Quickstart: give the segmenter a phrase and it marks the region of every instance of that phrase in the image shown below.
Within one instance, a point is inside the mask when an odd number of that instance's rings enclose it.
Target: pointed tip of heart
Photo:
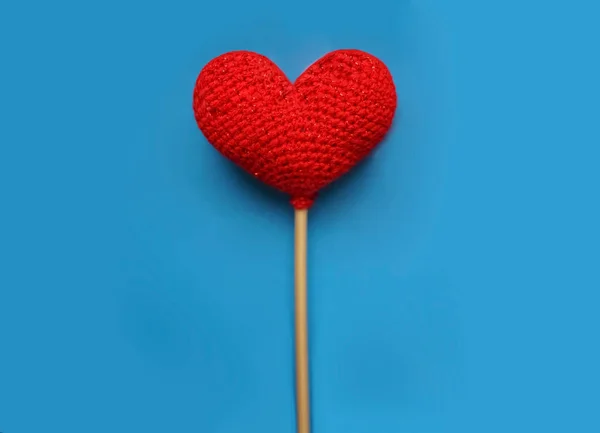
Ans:
[[[314,196],[310,197],[293,197],[290,201],[290,202],[295,209],[300,210],[305,209],[309,209],[312,205],[313,204],[316,197],[317,196]]]

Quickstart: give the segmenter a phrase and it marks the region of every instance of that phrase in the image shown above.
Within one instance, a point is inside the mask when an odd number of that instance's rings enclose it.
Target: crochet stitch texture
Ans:
[[[193,108],[197,124],[208,141],[222,154],[265,183],[290,195],[293,206],[298,209],[310,208],[318,191],[347,172],[369,153],[383,138],[391,126],[397,103],[395,87],[389,70],[378,58],[358,50],[339,50],[327,54],[309,67],[295,82],[291,83],[281,70],[266,57],[249,51],[237,51],[224,54],[210,61],[199,74],[193,93]]]

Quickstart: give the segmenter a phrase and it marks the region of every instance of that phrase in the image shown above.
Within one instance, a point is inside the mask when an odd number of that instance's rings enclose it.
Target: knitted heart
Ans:
[[[209,142],[222,154],[262,181],[290,195],[295,208],[309,208],[319,190],[347,172],[369,153],[383,138],[391,125],[396,107],[396,91],[390,72],[382,62],[370,54],[356,50],[340,50],[329,53],[313,64],[292,84],[278,67],[267,58],[254,52],[238,51],[225,54],[210,61],[202,70],[197,79],[193,96],[193,107],[197,124]]]

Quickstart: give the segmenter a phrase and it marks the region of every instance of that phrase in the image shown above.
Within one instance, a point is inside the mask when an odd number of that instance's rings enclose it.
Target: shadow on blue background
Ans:
[[[598,7],[591,2],[369,1],[242,2],[140,1],[76,2],[3,2],[0,11],[0,425],[2,433],[73,432],[294,432],[292,316],[292,212],[285,197],[258,184],[223,160],[205,141],[192,119],[191,96],[196,75],[209,59],[231,49],[249,49],[270,56],[293,80],[313,61],[334,48],[360,48],[384,59],[395,77],[401,110],[389,139],[354,173],[324,191],[310,214],[310,326],[314,432],[600,432],[599,318],[599,126]]]

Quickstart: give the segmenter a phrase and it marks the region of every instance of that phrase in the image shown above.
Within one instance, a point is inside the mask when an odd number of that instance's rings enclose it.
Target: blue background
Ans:
[[[310,311],[314,433],[481,432],[600,432],[600,292],[599,7],[594,1],[307,1],[292,3],[269,1],[11,1],[0,5],[0,429],[3,433],[186,432],[294,432],[292,317],[292,212],[285,198],[252,181],[220,157],[198,132],[191,111],[191,93],[197,73],[210,58],[232,49],[256,50],[270,57],[293,79],[322,54],[337,48],[360,48],[383,58],[396,78],[400,107],[398,122],[386,143],[351,175],[324,191],[310,215]]]

